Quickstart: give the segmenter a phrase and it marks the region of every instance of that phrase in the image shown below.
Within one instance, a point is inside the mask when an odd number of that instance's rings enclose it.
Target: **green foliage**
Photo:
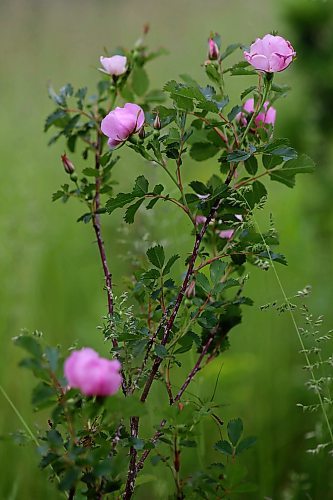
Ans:
[[[137,476],[149,455],[157,471],[152,477],[157,478],[166,465],[174,474],[176,497],[228,498],[233,495],[255,491],[255,486],[246,480],[246,472],[237,457],[255,444],[255,437],[243,437],[243,422],[239,417],[229,421],[225,433],[223,426],[223,407],[214,401],[215,389],[211,400],[202,400],[188,388],[196,374],[230,347],[232,331],[242,322],[244,306],[253,306],[253,300],[244,294],[249,264],[266,271],[276,263],[286,265],[286,258],[276,250],[279,240],[272,223],[265,233],[257,233],[254,223],[254,211],[265,207],[269,191],[267,180],[274,180],[293,188],[297,174],[312,172],[315,165],[306,155],[299,156],[286,139],[275,139],[272,126],[257,126],[255,119],[265,98],[272,101],[286,94],[287,89],[266,78],[242,91],[241,100],[252,93],[258,105],[247,126],[237,117],[243,108],[240,103],[231,104],[225,90],[227,76],[257,76],[256,71],[244,60],[226,68],[221,63],[242,46],[238,43],[223,48],[219,35],[212,34],[220,52],[220,59],[204,64],[204,84],[200,85],[189,75],[181,74],[181,83],[170,79],[162,90],[150,88],[146,64],[162,52],[149,52],[142,37],[133,49],[120,51],[127,57],[127,69],[121,76],[102,75],[94,94],[90,96],[86,86],[75,90],[69,83],[56,92],[50,86],[49,95],[57,108],[46,118],[45,131],[56,129],[51,144],[63,137],[70,152],[84,147],[79,165],[68,165],[66,156],[61,157],[69,181],[54,193],[53,200],[77,199],[84,207],[84,213],[77,219],[94,227],[103,268],[109,308],[100,328],[111,356],[118,359],[122,366],[122,389],[112,397],[88,397],[69,386],[63,375],[63,350],[45,345],[40,334],[22,334],[13,341],[30,355],[19,364],[32,371],[38,382],[32,393],[32,404],[35,410],[49,409],[50,417],[38,436],[41,469],[50,468],[58,480],[58,488],[70,498],[76,495],[94,499],[113,493],[118,497],[131,498],[134,486],[151,480],[150,476]],[[131,225],[142,206],[156,214],[155,207],[160,200],[173,204],[173,210],[180,210],[190,227],[187,241],[191,250],[181,260],[177,244],[166,235],[164,245],[141,242],[140,251],[131,256],[130,275],[124,279],[125,292],[118,298],[102,236],[102,218],[122,209],[124,221]],[[145,123],[139,134],[135,130],[119,148],[127,147],[157,169],[158,184],[152,187],[144,174],[129,180],[126,192],[116,192],[113,171],[119,159],[107,146],[100,125],[102,118],[121,101],[138,102],[145,112]],[[208,418],[217,424],[222,438],[213,446],[219,461],[184,476],[180,463],[184,450],[198,447],[203,425]],[[146,414],[152,384],[159,385],[161,393],[160,407],[150,412],[151,438],[141,431],[141,420]],[[208,179],[203,168],[198,180],[188,168],[189,184],[182,180],[187,155],[200,163],[212,158],[213,173]],[[186,352],[193,358],[189,373],[178,376]],[[174,265],[179,260],[180,272]]]

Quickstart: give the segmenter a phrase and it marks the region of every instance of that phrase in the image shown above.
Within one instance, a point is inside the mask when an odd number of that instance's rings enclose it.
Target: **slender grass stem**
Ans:
[[[273,270],[274,274],[282,295],[285,302],[288,306],[288,312],[295,330],[303,353],[306,361],[307,368],[314,382],[316,379],[311,363],[304,344],[300,330],[297,324],[295,316],[290,306],[290,302],[285,291],[284,287],[280,278],[273,260],[271,257],[270,250],[269,246],[268,246],[261,230],[258,222],[252,210],[252,215],[254,223],[257,227],[259,233],[268,254],[271,266]],[[323,416],[326,423],[330,438],[331,443],[333,444],[333,433],[332,429],[325,406],[322,396],[319,390],[317,388],[315,391],[318,397]],[[251,209],[247,201],[243,195],[241,195],[250,209]]]
[[[0,391],[9,404],[20,421],[28,433],[31,438],[37,446],[39,446],[39,442],[37,438],[16,406],[8,394],[5,390],[1,384],[0,386]]]

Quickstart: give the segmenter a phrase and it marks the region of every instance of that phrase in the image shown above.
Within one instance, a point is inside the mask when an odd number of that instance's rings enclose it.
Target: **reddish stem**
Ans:
[[[108,266],[104,242],[102,235],[100,220],[100,216],[98,212],[100,208],[100,194],[101,178],[97,175],[95,183],[95,195],[93,201],[93,208],[92,221],[96,236],[101,260],[105,279],[106,291],[107,291],[108,309],[109,315],[112,316],[114,311],[112,288],[112,276]],[[100,167],[100,157],[102,145],[100,135],[98,134],[96,146],[95,161],[95,167],[98,171]],[[113,347],[117,347],[118,343],[114,338],[112,341]]]

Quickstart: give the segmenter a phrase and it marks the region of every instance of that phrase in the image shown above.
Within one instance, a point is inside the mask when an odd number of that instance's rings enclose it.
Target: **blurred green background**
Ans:
[[[30,393],[33,383],[29,373],[16,368],[21,353],[11,345],[11,338],[23,328],[43,330],[49,341],[67,346],[78,338],[80,345],[91,345],[106,353],[101,336],[96,329],[106,309],[102,275],[91,227],[75,223],[82,209],[74,203],[65,205],[51,203],[51,194],[66,180],[59,159],[64,147],[60,142],[48,149],[43,131],[44,117],[53,109],[46,90],[49,79],[57,87],[67,82],[93,89],[99,57],[104,47],[131,46],[141,32],[144,22],[150,22],[149,46],[166,46],[170,54],[151,63],[148,68],[154,88],[184,72],[200,80],[202,76],[201,64],[206,58],[206,41],[211,30],[220,32],[224,45],[237,41],[247,43],[275,29],[292,42],[298,53],[298,59],[286,72],[277,76],[278,83],[292,84],[293,91],[288,100],[278,102],[277,136],[290,136],[294,146],[315,158],[319,163],[316,175],[300,177],[294,191],[274,183],[266,214],[259,217],[263,229],[268,225],[268,210],[272,211],[281,239],[281,249],[287,256],[289,267],[278,270],[288,296],[310,283],[313,287],[311,309],[314,314],[324,314],[327,328],[332,327],[333,218],[331,208],[333,177],[332,160],[333,106],[333,8],[331,3],[318,0],[251,1],[237,0],[170,0],[166,2],[147,0],[56,0],[0,0],[1,77],[0,81],[1,113],[0,131],[2,179],[0,185],[0,329],[2,352],[0,381],[30,425],[43,424],[42,419],[31,412]],[[304,387],[305,376],[297,338],[289,317],[277,315],[275,311],[261,312],[258,306],[282,297],[273,273],[252,269],[247,294],[255,299],[255,307],[245,310],[243,322],[231,335],[231,350],[201,373],[193,384],[203,398],[211,393],[221,362],[223,366],[216,400],[226,405],[222,412],[225,419],[241,415],[244,421],[246,433],[258,436],[258,445],[244,458],[251,477],[258,485],[258,491],[248,498],[259,499],[333,498],[332,459],[323,453],[313,457],[305,451],[315,443],[305,440],[319,416],[304,414],[296,407],[297,402],[313,403],[315,398]],[[0,465],[0,497],[6,499],[57,499],[60,495],[37,468],[38,456],[31,447],[18,447],[5,437],[21,425],[0,393]],[[180,246],[184,256],[190,245],[177,212],[164,206],[154,216],[142,213],[134,226],[123,228],[119,214],[105,219],[107,249],[116,261],[114,272],[117,292],[122,290],[122,276],[127,272],[125,252],[143,251],[134,241],[155,240],[164,243],[170,253]],[[115,175],[121,186],[131,185],[139,171],[165,181],[163,175],[128,152],[119,164]],[[199,178],[207,179],[217,163],[201,164],[188,160],[183,168],[192,176],[194,170]],[[204,463],[214,459],[212,448],[214,429],[208,426],[199,449]],[[149,485],[150,498],[168,498],[167,477]],[[230,95],[238,99],[240,91],[252,82],[236,78],[228,81]],[[188,455],[186,468],[191,471],[191,459]],[[75,162],[83,163],[78,155]]]

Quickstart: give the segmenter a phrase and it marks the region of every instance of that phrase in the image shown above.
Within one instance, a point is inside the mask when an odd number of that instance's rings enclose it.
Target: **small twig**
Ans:
[[[155,446],[160,437],[164,434],[162,430],[166,423],[166,419],[163,419],[160,423],[158,430],[157,430],[152,438],[151,437],[150,443],[154,445]],[[143,468],[145,460],[147,459],[152,449],[148,449],[143,452],[143,453],[140,459],[137,464],[137,473]]]
[[[228,151],[230,151],[230,147],[228,139],[218,127],[214,126],[213,125],[212,130],[220,137],[222,141],[226,144]],[[194,116],[198,119],[202,121],[204,123],[209,126],[211,125],[209,120],[203,117],[198,115],[195,113],[188,113]]]
[[[203,348],[201,353],[197,361],[187,377],[181,388],[177,394],[174,399],[174,403],[175,402],[179,401],[185,391],[192,380],[196,374],[201,368],[201,363],[203,359],[207,353],[216,333],[216,329],[210,335],[206,343]]]
[[[134,446],[131,446],[130,451],[130,459],[127,480],[123,497],[124,500],[129,500],[133,493],[135,485],[135,481],[137,474],[137,464],[136,466],[137,451]],[[130,421],[131,433],[131,438],[137,438],[138,434],[139,422],[139,417],[131,417]]]

